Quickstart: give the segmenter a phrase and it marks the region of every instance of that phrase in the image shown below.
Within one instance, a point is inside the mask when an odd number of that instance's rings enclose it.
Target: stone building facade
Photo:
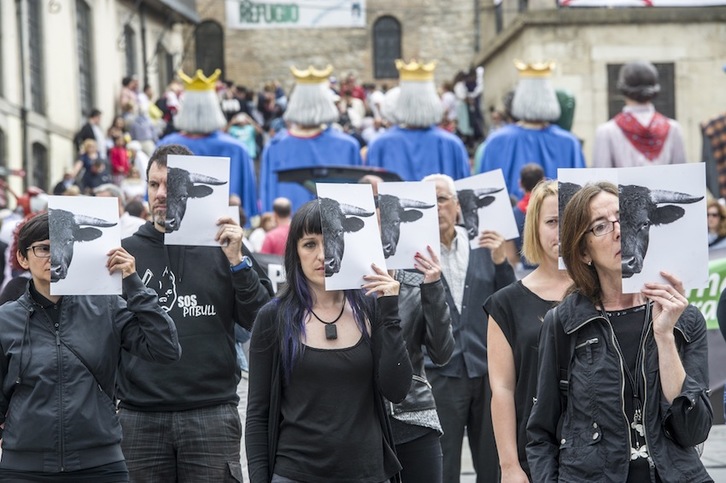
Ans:
[[[573,132],[584,141],[584,155],[590,159],[596,127],[620,108],[612,78],[619,65],[635,59],[647,59],[664,69],[663,89],[659,107],[674,116],[683,125],[688,158],[693,161],[700,160],[701,140],[699,123],[726,110],[726,77],[722,70],[726,57],[726,7],[644,8],[557,8],[555,0],[504,0],[497,5],[491,0],[366,0],[366,28],[236,30],[227,27],[225,2],[218,0],[197,0],[198,13],[201,19],[217,26],[223,41],[224,77],[257,90],[266,80],[279,79],[288,90],[293,82],[288,67],[333,64],[339,77],[352,70],[360,80],[392,83],[392,79],[376,78],[376,27],[381,22],[393,20],[400,28],[400,53],[403,58],[437,59],[439,63],[436,75],[437,84],[452,79],[457,72],[480,64],[486,68],[482,112],[501,107],[501,97],[516,85],[517,77],[511,60],[555,60],[558,66],[553,78],[554,86],[571,91],[577,102]],[[185,68],[189,70],[196,68],[194,55],[186,55]]]
[[[375,33],[377,22],[389,22],[400,26],[400,55],[407,59],[438,60],[436,75],[437,83],[453,78],[457,71],[469,69],[478,60],[481,31],[476,0],[450,0],[446,2],[435,0],[366,0],[365,5],[366,28],[347,28],[239,30],[228,27],[224,2],[217,0],[196,0],[200,19],[215,22],[221,27],[224,37],[224,77],[252,88],[257,88],[268,80],[279,79],[288,89],[293,81],[288,67],[294,65],[300,67],[310,64],[320,67],[332,64],[338,77],[353,71],[360,81],[389,82],[393,79],[375,76]],[[196,67],[193,57],[188,55],[184,67],[190,70]],[[491,5],[490,0],[481,0],[481,4]]]
[[[20,193],[30,184],[48,191],[62,178],[64,171],[72,167],[77,155],[73,141],[74,135],[85,121],[85,116],[93,107],[102,110],[102,129],[108,128],[117,110],[116,102],[121,88],[121,77],[135,73],[142,84],[147,81],[157,93],[164,89],[183,57],[184,41],[180,24],[198,21],[193,0],[4,0],[0,4],[0,167],[26,171],[25,177],[9,176],[8,180],[13,190]]]
[[[551,0],[530,0],[527,9],[519,10],[517,2],[504,0],[499,15],[502,29],[498,32],[488,31],[483,40],[485,47],[477,62],[485,67],[485,87],[483,104],[500,108],[502,96],[516,85],[517,75],[511,59],[557,61],[557,68],[552,79],[553,84],[574,94],[577,103],[572,131],[584,141],[584,152],[586,159],[591,159],[595,129],[618,111],[623,102],[614,87],[618,66],[629,61],[643,59],[651,61],[660,69],[662,90],[655,105],[679,121],[683,129],[688,161],[701,161],[701,143],[700,123],[726,111],[726,75],[723,69],[726,62],[726,7],[658,8],[554,8]]]

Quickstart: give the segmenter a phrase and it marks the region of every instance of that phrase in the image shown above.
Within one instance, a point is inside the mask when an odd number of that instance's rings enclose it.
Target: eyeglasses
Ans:
[[[598,237],[603,236],[610,233],[614,231],[615,223],[621,224],[619,220],[612,220],[614,221],[607,220],[609,221],[604,221],[597,224],[593,227],[587,231]]]
[[[50,245],[42,244],[44,245],[37,245],[29,247],[37,258],[43,258],[43,259],[51,257],[51,252]]]
[[[718,213],[713,213],[709,212],[708,215],[708,217],[711,217],[720,218],[720,214]]]
[[[438,205],[444,204],[453,199],[453,196],[438,196],[437,199],[437,204],[440,204]]]

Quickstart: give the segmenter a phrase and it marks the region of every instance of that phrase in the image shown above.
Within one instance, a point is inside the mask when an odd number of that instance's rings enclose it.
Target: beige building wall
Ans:
[[[27,135],[28,157],[32,156],[31,145],[37,142],[47,148],[49,161],[48,190],[61,179],[64,171],[72,166],[76,158],[73,136],[85,121],[80,111],[79,72],[76,32],[76,15],[75,2],[59,2],[60,8],[52,8],[48,2],[40,2],[42,14],[45,114],[34,113],[29,103]],[[92,65],[94,89],[94,105],[103,112],[102,126],[105,130],[110,124],[114,115],[122,77],[126,71],[122,31],[124,23],[129,22],[136,30],[138,67],[137,72],[143,72],[140,37],[141,27],[138,14],[133,7],[136,2],[117,0],[86,0],[91,9]],[[21,78],[30,79],[27,63],[25,73],[21,72],[16,9],[16,2],[2,1],[0,5],[0,47],[2,55],[2,81],[3,89],[0,93],[0,128],[6,136],[6,151],[0,154],[10,168],[21,168],[29,166],[31,160],[23,160],[21,108],[23,103]],[[183,51],[182,29],[177,26],[168,29],[165,17],[148,13],[146,18],[147,40],[147,59],[152,59],[157,39],[161,38],[168,51],[180,62]],[[157,63],[155,59],[150,65],[150,81],[158,93],[161,88],[154,68]],[[13,176],[9,178],[13,191],[22,192],[22,181]],[[28,34],[26,27],[24,31],[26,46]]]
[[[279,79],[287,89],[293,84],[289,66],[305,67],[310,64],[321,67],[331,63],[335,69],[334,75],[340,78],[350,71],[354,72],[361,81],[384,81],[373,77],[373,25],[377,19],[389,15],[394,17],[401,23],[402,37],[401,45],[403,57],[439,61],[435,80],[440,83],[453,77],[457,71],[468,69],[480,56],[475,50],[476,34],[474,0],[451,0],[444,2],[433,0],[366,0],[366,28],[293,29],[239,30],[227,28],[224,3],[219,0],[197,0],[198,13],[202,20],[215,20],[225,28],[225,78],[256,89],[269,80]],[[185,60],[185,69],[192,70],[196,68],[193,52]],[[491,0],[481,0],[488,4]]]

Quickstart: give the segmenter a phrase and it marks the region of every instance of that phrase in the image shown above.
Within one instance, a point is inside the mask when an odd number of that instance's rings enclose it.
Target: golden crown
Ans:
[[[325,69],[317,69],[311,66],[304,70],[300,70],[293,66],[289,67],[297,83],[317,84],[327,82],[329,77],[333,71],[332,65],[328,65]]]
[[[399,72],[400,80],[403,81],[434,81],[434,72],[436,65],[436,61],[432,61],[428,63],[420,63],[413,59],[408,64],[401,59],[397,59],[395,62],[396,67]]]
[[[555,61],[550,61],[527,63],[515,59],[514,64],[521,77],[546,77],[550,76],[556,65]]]
[[[181,70],[178,71],[178,75],[183,82],[186,90],[195,91],[199,91],[214,90],[216,85],[217,80],[221,74],[221,69],[216,69],[212,75],[208,77],[204,75],[202,70],[198,69],[192,79]]]

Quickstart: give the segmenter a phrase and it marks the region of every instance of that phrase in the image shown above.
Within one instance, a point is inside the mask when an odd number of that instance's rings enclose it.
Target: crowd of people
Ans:
[[[291,69],[297,86],[288,96],[278,83],[267,83],[259,94],[200,72],[170,85],[159,102],[133,78],[123,79],[117,118],[105,134],[100,126],[101,113],[94,110],[77,137],[80,157],[56,188],[59,193],[117,197],[126,232],[121,245],[107,254],[107,269],[123,275],[124,296],[55,296],[50,293],[49,215],[37,205],[14,231],[8,257],[24,274],[0,310],[8,330],[0,331],[0,480],[30,482],[243,482],[240,454],[243,440],[252,483],[366,482],[449,483],[460,481],[463,437],[467,437],[478,482],[577,481],[646,482],[711,482],[695,447],[707,438],[714,416],[709,399],[706,327],[702,314],[688,303],[682,281],[668,271],[636,293],[622,293],[620,212],[617,186],[604,181],[583,186],[560,212],[555,169],[585,167],[580,141],[558,123],[564,110],[548,80],[552,64],[517,64],[522,77],[511,99],[511,122],[500,125],[478,149],[478,164],[469,160],[484,131],[479,110],[483,71],[464,72],[439,93],[433,82],[434,63],[399,62],[400,84],[384,92],[348,76],[339,83],[330,69]],[[412,258],[413,270],[387,271],[373,264],[360,289],[326,290],[322,208],[311,193],[278,177],[286,167],[328,166],[333,155],[337,165],[382,167],[409,181],[429,181],[435,186],[440,255],[430,247]],[[618,84],[627,101],[622,113],[597,132],[598,166],[669,164],[685,161],[678,124],[655,111],[651,102],[659,89],[656,69],[645,61],[624,66]],[[227,215],[217,220],[216,246],[165,245],[169,155],[229,156],[231,203],[244,208],[239,223]],[[471,239],[464,226],[455,180],[501,167],[521,225],[521,247],[515,248],[496,230],[482,230]],[[277,294],[254,252],[282,257],[286,281]],[[708,203],[709,242],[716,246],[724,239],[724,207]],[[245,433],[238,412],[240,371],[248,362],[249,381]],[[245,230],[246,216],[260,216],[257,230]],[[237,350],[251,331],[248,359]],[[526,262],[528,273],[518,281],[516,260]],[[365,177],[375,193],[381,179]]]

